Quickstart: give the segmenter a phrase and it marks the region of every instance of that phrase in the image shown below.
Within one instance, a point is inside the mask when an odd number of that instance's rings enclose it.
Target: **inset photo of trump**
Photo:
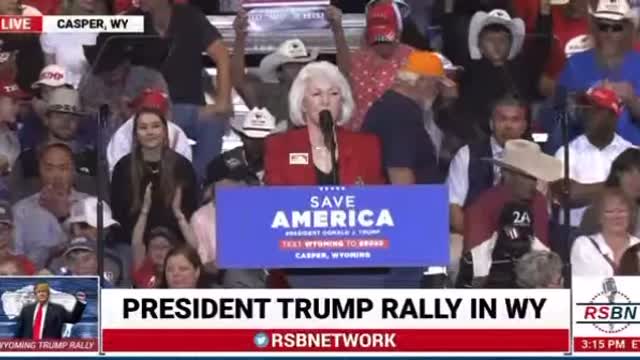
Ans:
[[[0,276],[0,352],[56,353],[61,355],[66,352],[73,353],[81,352],[94,353],[98,352],[98,296],[99,290],[97,277],[46,276],[40,277],[12,277]]]

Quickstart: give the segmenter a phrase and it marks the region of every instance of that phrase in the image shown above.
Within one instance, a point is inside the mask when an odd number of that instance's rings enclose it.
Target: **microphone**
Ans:
[[[335,124],[331,113],[327,110],[322,110],[319,114],[319,118],[321,130],[323,134],[325,144],[327,147],[331,155],[332,167],[332,172],[334,185],[338,185],[338,180],[337,176],[338,172],[336,156],[336,141]]]
[[[329,110],[322,110],[319,114],[320,126],[325,139],[325,143],[329,148],[330,142],[333,142],[334,132],[334,123],[333,118]]]
[[[607,296],[609,303],[614,303],[617,291],[617,287],[614,277],[609,277],[611,278],[606,278],[603,282],[602,287],[603,285],[603,293],[608,294]],[[610,324],[610,329],[613,330],[614,326],[614,324]]]
[[[608,293],[608,300],[612,303],[614,302],[616,293],[617,293],[617,286],[614,278],[612,277],[604,280],[602,285],[603,287],[603,292]]]

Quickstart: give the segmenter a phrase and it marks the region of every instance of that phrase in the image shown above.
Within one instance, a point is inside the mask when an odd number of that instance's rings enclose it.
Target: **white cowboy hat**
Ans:
[[[505,26],[512,35],[512,39],[511,48],[508,57],[509,60],[513,59],[521,50],[524,42],[525,34],[525,24],[523,20],[519,18],[512,18],[505,10],[499,9],[495,9],[488,13],[481,11],[476,12],[472,17],[469,28],[469,39],[468,37],[470,55],[473,60],[480,60],[482,56],[479,46],[479,36],[482,30],[489,25],[496,24]]]
[[[599,0],[595,12],[589,5],[589,12],[594,18],[598,19],[602,19],[614,21],[633,20],[635,19],[635,14],[627,0]]]
[[[230,124],[234,130],[250,138],[259,139],[265,138],[275,131],[276,125],[276,118],[265,108],[252,108],[246,115],[243,120],[239,121],[235,116]]]
[[[484,158],[484,160],[492,162],[497,166],[528,175],[542,181],[549,182],[557,181],[563,177],[563,165],[562,161],[542,152],[538,144],[527,140],[519,139],[506,141],[502,157],[497,159],[491,158]]]
[[[279,82],[276,71],[280,66],[289,63],[308,63],[314,61],[318,57],[319,53],[318,49],[313,48],[309,51],[300,39],[290,39],[281,44],[276,51],[266,56],[261,62],[259,68],[259,74],[263,82],[270,83],[277,83]]]

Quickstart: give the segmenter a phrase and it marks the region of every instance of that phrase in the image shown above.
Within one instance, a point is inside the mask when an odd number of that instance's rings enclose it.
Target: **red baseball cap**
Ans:
[[[157,111],[166,116],[167,112],[169,109],[169,99],[168,95],[164,92],[160,90],[156,89],[147,88],[129,105],[137,112],[144,110],[148,110]]]
[[[381,4],[374,5],[368,10],[366,22],[367,25],[366,30],[367,43],[369,44],[394,42],[399,40],[401,31],[401,18],[396,6],[391,3],[379,3]]]
[[[614,90],[603,86],[597,86],[589,89],[583,96],[583,101],[587,102],[594,105],[608,109],[612,111],[618,116],[622,115],[623,109],[623,104],[621,100],[617,95]]]
[[[0,97],[8,97],[13,99],[20,100],[25,99],[30,97],[30,95],[22,90],[14,81],[6,79],[0,79]]]

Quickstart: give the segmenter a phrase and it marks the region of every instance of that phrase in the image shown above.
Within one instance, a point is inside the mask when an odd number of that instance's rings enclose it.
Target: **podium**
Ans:
[[[326,187],[309,186],[275,187],[240,187],[218,188],[216,195],[217,266],[224,269],[242,268],[246,269],[263,268],[349,268],[449,266],[449,232],[448,193],[445,185],[415,185],[411,186],[376,186]]]

